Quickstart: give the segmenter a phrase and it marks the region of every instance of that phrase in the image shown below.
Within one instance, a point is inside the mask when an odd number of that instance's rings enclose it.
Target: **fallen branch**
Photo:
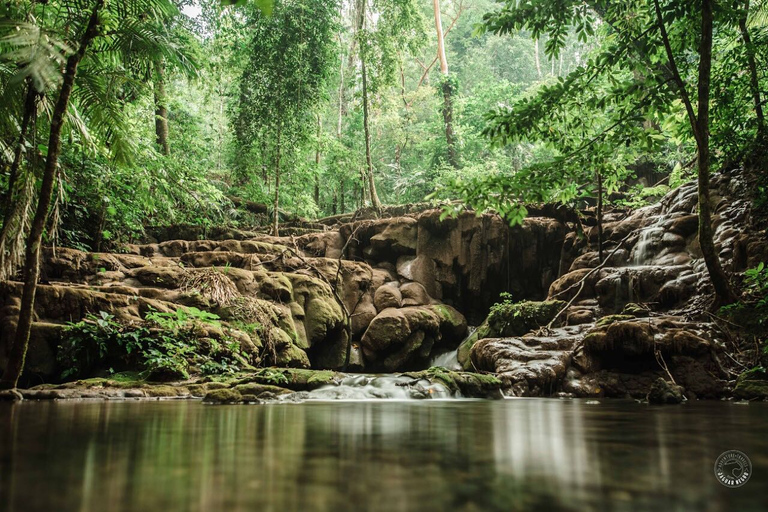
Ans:
[[[544,330],[549,331],[560,316],[572,305],[583,290],[587,279],[593,274],[599,270],[605,267],[612,257],[635,232],[630,232],[625,238],[620,241],[614,249],[602,263],[592,269],[577,282],[566,289],[554,295],[552,298],[558,297],[579,285],[579,289],[570,300],[555,316],[547,325]]]

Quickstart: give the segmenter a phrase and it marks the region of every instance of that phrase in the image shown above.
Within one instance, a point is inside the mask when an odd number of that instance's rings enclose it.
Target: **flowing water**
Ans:
[[[0,403],[0,510],[9,512],[68,511],[356,511],[532,511],[651,510],[655,512],[692,511],[755,511],[768,509],[768,403],[743,405],[725,402],[698,402],[680,406],[655,407],[628,401],[587,402],[579,400],[519,399],[493,401],[471,400],[335,401],[233,406],[212,406],[193,401],[125,402],[44,402]],[[751,480],[741,489],[729,489],[716,482],[712,469],[717,456],[726,449],[738,449],[750,456],[755,469]]]

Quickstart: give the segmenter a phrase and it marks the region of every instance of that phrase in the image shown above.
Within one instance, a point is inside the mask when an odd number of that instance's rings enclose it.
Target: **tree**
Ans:
[[[375,183],[371,145],[371,97],[379,92],[383,87],[394,84],[398,60],[404,51],[414,51],[423,43],[424,27],[424,19],[420,10],[414,0],[370,0],[358,0],[358,41],[360,52],[364,138],[365,145],[367,185],[372,206],[378,211],[381,207]],[[368,24],[368,17],[375,18],[375,23]]]
[[[279,231],[281,177],[286,159],[293,163],[298,162],[302,149],[310,148],[317,121],[314,112],[325,91],[326,80],[335,66],[336,48],[334,37],[337,23],[338,5],[336,0],[318,0],[310,7],[302,0],[275,1],[273,12],[268,16],[260,12],[253,13],[252,24],[251,58],[242,74],[240,100],[235,121],[236,136],[242,147],[250,149],[260,161],[268,163],[274,175],[272,230],[276,236]]]
[[[580,171],[580,166],[587,164],[600,172],[598,182],[609,191],[621,180],[632,157],[665,142],[666,138],[658,129],[664,119],[679,119],[687,125],[698,155],[700,244],[719,304],[731,302],[736,298],[714,248],[708,185],[711,163],[710,138],[710,97],[713,90],[726,95],[733,90],[731,84],[737,74],[731,69],[717,76],[722,82],[711,85],[715,13],[709,0],[684,5],[646,0],[612,3],[572,0],[531,0],[524,2],[508,2],[499,10],[485,16],[485,29],[498,34],[507,34],[526,29],[534,40],[546,34],[545,52],[554,59],[564,46],[569,30],[573,30],[581,40],[597,36],[602,39],[600,47],[586,64],[555,83],[541,87],[536,95],[518,102],[510,108],[498,108],[488,115],[487,135],[499,143],[526,138],[547,141],[557,151],[554,159],[534,165],[511,177],[494,176],[462,187],[474,204],[498,206],[500,201],[512,201],[500,207],[516,221],[522,219],[524,208],[516,201],[533,200],[571,200],[594,178]],[[737,12],[719,9],[720,44],[727,48],[729,36],[737,30]],[[625,161],[617,167],[611,151],[625,147]],[[695,106],[686,88],[692,83],[697,85],[697,101]],[[576,144],[567,142],[575,135],[581,140]],[[741,102],[739,112],[751,111]],[[735,97],[730,105],[740,105]],[[606,173],[605,165],[615,169]],[[567,184],[576,182],[575,190]]]
[[[443,28],[439,0],[433,0],[433,6],[437,36],[437,49],[442,77],[441,86],[443,98],[443,114],[448,152],[448,160],[451,165],[456,168],[459,166],[455,147],[453,121],[453,97],[456,86],[456,82],[449,77],[449,71],[445,48]]]
[[[29,229],[24,256],[22,296],[20,310],[8,363],[0,383],[4,387],[15,387],[23,369],[33,317],[35,297],[40,268],[40,251],[58,179],[63,137],[67,124],[71,122],[84,140],[92,141],[89,126],[109,145],[115,161],[125,161],[132,146],[122,135],[120,110],[114,106],[114,101],[104,98],[104,75],[92,72],[100,65],[100,58],[108,62],[126,38],[145,38],[153,36],[136,23],[174,12],[176,7],[164,0],[137,0],[107,4],[102,0],[96,0],[85,13],[65,6],[53,20],[44,40],[51,51],[40,54],[37,47],[43,29],[34,24],[10,21],[9,25],[17,37],[4,39],[7,45],[2,60],[16,60],[17,76],[28,77],[35,83],[35,91],[57,91],[51,110],[41,183]],[[32,194],[21,197],[11,197],[14,210],[20,214],[15,235],[18,239],[23,234],[27,205],[32,205]],[[3,252],[3,269],[15,267],[14,258]],[[60,42],[66,37],[74,37],[70,43]],[[13,274],[5,272],[2,278],[7,279]],[[33,47],[33,52],[21,50]],[[63,60],[63,71],[58,65]],[[4,227],[4,235],[10,231]]]

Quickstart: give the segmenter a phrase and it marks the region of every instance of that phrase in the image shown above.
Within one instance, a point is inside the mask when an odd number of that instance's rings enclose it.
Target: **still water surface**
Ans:
[[[696,403],[681,406],[655,407],[617,400],[593,404],[577,400],[524,399],[495,401],[470,400],[331,402],[242,406],[214,406],[193,402],[30,402],[0,405],[0,512],[61,511],[97,512],[110,511],[172,512],[179,511],[531,511],[652,510],[656,512],[691,511],[768,511],[768,404]],[[713,465],[717,456],[726,449],[739,449],[749,455],[755,468],[751,480],[741,489],[727,489],[714,480]]]

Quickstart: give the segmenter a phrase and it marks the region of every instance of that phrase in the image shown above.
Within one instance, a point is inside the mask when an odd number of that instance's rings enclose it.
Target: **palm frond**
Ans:
[[[44,31],[35,23],[9,20],[1,20],[0,28],[0,61],[10,65],[16,67],[8,83],[22,83],[29,77],[37,91],[43,92],[53,88],[57,85],[61,77],[61,68],[67,56],[72,50],[68,45],[51,34]]]

